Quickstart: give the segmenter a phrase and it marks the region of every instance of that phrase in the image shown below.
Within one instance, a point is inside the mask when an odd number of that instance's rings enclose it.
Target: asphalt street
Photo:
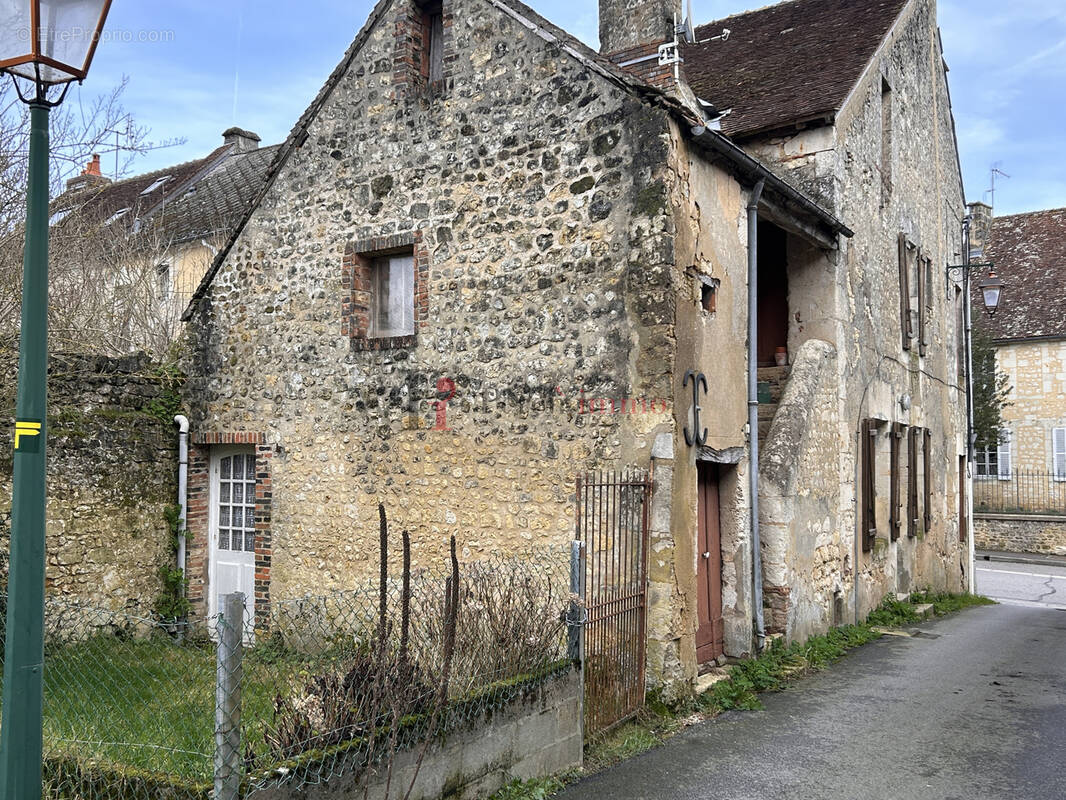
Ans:
[[[1005,603],[1066,608],[1066,566],[1060,566],[1050,563],[1032,563],[997,561],[978,561],[975,572],[977,592]]]
[[[911,637],[886,636],[857,650],[826,671],[804,679],[785,692],[763,695],[765,711],[731,712],[688,729],[659,748],[582,781],[558,795],[559,800],[748,800],[841,798],[871,800],[1064,800],[1066,791],[1066,610],[1005,604],[972,609],[911,628]]]

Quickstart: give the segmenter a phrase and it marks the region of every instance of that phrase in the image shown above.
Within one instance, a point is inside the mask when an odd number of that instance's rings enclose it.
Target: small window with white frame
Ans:
[[[1002,429],[999,433],[998,444],[976,448],[976,478],[997,478],[1001,480],[1010,480],[1012,475],[1011,444],[1011,434],[1009,429]]]

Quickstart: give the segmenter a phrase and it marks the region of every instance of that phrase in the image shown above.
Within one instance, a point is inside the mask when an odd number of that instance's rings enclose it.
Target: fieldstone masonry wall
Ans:
[[[974,524],[975,549],[1011,552],[1033,553],[1066,556],[1066,518],[1044,517],[1028,517],[1020,515],[975,515]]]
[[[173,557],[163,510],[176,499],[176,437],[174,426],[164,421],[171,400],[146,357],[113,358],[65,355],[51,359],[49,373],[46,592],[51,596],[77,600],[100,608],[146,614],[162,588],[156,571]],[[6,558],[9,547],[12,480],[12,439],[6,435],[0,443],[0,549],[3,553],[6,585]],[[0,378],[0,398],[7,418],[14,418],[15,369]]]
[[[655,434],[673,430],[673,326],[676,299],[671,217],[665,180],[669,128],[665,112],[647,106],[528,27],[481,0],[446,0],[444,6],[461,30],[442,86],[398,89],[393,69],[397,40],[391,11],[369,25],[351,62],[239,236],[191,321],[188,394],[193,437],[257,433],[272,451],[270,594],[275,600],[345,586],[372,570],[377,502],[385,502],[393,527],[412,531],[414,567],[443,558],[449,533],[456,533],[464,560],[495,552],[522,552],[530,543],[567,542],[574,533],[574,476],[584,469],[648,466]],[[358,333],[352,257],[360,251],[409,245],[420,250],[419,320],[413,338],[370,345]],[[206,519],[189,521],[194,542],[206,543]],[[454,382],[454,392],[437,393],[442,378]]]

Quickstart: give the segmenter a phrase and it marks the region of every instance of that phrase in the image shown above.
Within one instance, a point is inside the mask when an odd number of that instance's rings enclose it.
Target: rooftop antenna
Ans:
[[[999,169],[999,165],[1003,162],[995,162],[990,169],[990,189],[986,191],[989,196],[989,204],[995,209],[995,200],[994,202],[996,175],[1010,179],[1011,176]]]
[[[138,153],[153,151],[183,145],[188,141],[185,137],[170,139],[157,143],[148,143],[147,145],[134,148],[122,145],[122,137],[129,138],[132,134],[132,118],[127,115],[125,129],[113,128],[106,128],[103,133],[113,133],[115,137],[115,145],[113,149],[105,149],[99,152],[104,153],[115,152],[115,164],[114,181],[120,180],[120,153],[134,151]]]

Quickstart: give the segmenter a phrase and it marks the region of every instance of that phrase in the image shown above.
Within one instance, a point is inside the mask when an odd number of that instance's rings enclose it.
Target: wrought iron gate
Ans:
[[[585,559],[584,592],[587,620],[585,624],[585,734],[604,730],[628,718],[642,707],[644,700],[646,643],[646,608],[648,521],[652,482],[650,473],[643,470],[627,470],[623,472],[601,472],[582,475],[577,477],[576,538],[584,543]]]

